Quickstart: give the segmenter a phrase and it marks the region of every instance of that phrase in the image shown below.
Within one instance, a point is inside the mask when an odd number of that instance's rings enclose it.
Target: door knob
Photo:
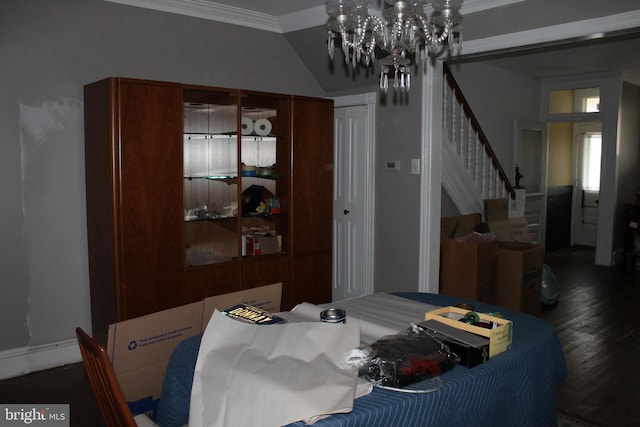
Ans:
[[[350,213],[350,211],[346,209],[342,212],[346,215]]]

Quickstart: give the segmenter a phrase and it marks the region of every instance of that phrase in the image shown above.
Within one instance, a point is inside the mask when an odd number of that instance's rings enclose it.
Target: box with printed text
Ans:
[[[215,309],[223,310],[233,305],[243,303],[258,307],[269,312],[280,312],[282,289],[281,282],[269,285],[211,297],[198,302],[111,324],[108,329],[107,352],[110,358],[117,378],[134,415],[144,413],[148,415],[151,419],[155,418],[165,372],[171,355],[176,346],[185,339],[203,333]]]

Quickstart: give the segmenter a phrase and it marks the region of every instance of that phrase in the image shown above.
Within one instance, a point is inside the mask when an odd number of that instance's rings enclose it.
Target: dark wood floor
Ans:
[[[70,405],[70,427],[82,427],[101,426],[101,419],[98,407],[87,379],[82,364],[74,364],[62,367],[33,373],[19,377],[0,381],[0,404],[14,403],[19,404],[49,404],[62,403]]]
[[[624,268],[610,268],[594,266],[594,251],[584,247],[550,252],[545,260],[556,276],[562,288],[561,300],[553,307],[544,307],[542,317],[556,328],[563,346],[569,375],[558,391],[558,409],[584,418],[604,426],[621,426],[640,425],[640,312],[640,272],[627,273]],[[70,403],[72,427],[100,426],[98,410],[80,363],[55,369],[39,372],[0,382],[0,403]]]
[[[562,289],[561,298],[557,305],[543,310],[542,317],[555,327],[562,343],[569,374],[567,379],[558,389],[558,408],[607,426],[640,426],[640,271],[627,272],[625,267],[608,268],[594,265],[594,253],[592,249],[577,248],[552,252],[546,255],[545,260],[558,279]]]

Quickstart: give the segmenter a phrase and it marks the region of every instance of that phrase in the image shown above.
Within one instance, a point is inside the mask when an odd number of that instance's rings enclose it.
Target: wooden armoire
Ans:
[[[282,309],[288,309],[300,302],[323,303],[331,300],[333,168],[333,101],[326,99],[123,78],[109,78],[85,86],[85,159],[88,239],[93,334],[104,342],[109,324],[199,300],[210,296],[282,281]]]

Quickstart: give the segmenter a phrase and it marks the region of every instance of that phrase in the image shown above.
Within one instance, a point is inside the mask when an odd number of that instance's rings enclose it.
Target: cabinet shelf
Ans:
[[[218,174],[214,175],[205,175],[185,176],[184,179],[189,181],[194,180],[203,180],[220,181],[225,182],[230,184],[233,183],[237,183],[238,175],[224,174]]]
[[[182,134],[186,140],[197,140],[214,139],[229,140],[233,140],[239,134],[236,132],[223,132],[219,133],[203,132],[190,132]]]
[[[279,174],[259,175],[255,175],[247,174],[243,173],[242,175],[243,179],[248,179],[246,178],[254,179],[254,178],[258,179],[275,180],[279,179],[288,178],[288,176],[283,174]]]
[[[265,135],[261,135],[254,133],[250,133],[252,134],[243,134],[241,135],[243,140],[248,140],[246,139],[253,140],[273,140],[278,138],[279,136],[275,134],[271,133]]]
[[[201,180],[220,181],[230,183],[237,183],[238,175],[205,175],[203,176],[197,175],[195,176],[185,176],[184,179],[187,180]],[[242,174],[243,179],[251,178],[252,179],[259,179],[274,180],[288,178],[288,176],[283,174],[256,175]]]
[[[246,134],[240,134],[235,131],[231,132],[222,132],[218,133],[206,132],[195,132],[183,133],[184,137],[188,140],[217,139],[231,139],[240,135],[241,135],[242,139],[256,140],[275,139],[282,136],[272,133],[264,135],[260,135],[255,133]]]
[[[254,213],[251,213],[247,214],[243,214],[242,217],[245,218],[275,218],[283,216],[280,214],[270,214]]]
[[[222,254],[215,254],[205,253],[203,254],[191,255],[187,257],[186,263],[187,267],[191,268],[196,267],[203,267],[210,264],[219,263],[232,262],[238,259],[235,257],[230,257],[226,255]]]
[[[238,218],[237,216],[224,216],[220,215],[222,216],[208,216],[200,218],[201,217],[185,217],[184,222],[185,220],[185,223],[195,222],[212,221],[223,221],[234,220]]]
[[[253,262],[259,262],[259,260],[264,260],[269,258],[273,258],[282,257],[287,255],[287,253],[283,251],[275,253],[258,255],[243,255],[242,258],[245,262],[251,260],[257,260]]]

